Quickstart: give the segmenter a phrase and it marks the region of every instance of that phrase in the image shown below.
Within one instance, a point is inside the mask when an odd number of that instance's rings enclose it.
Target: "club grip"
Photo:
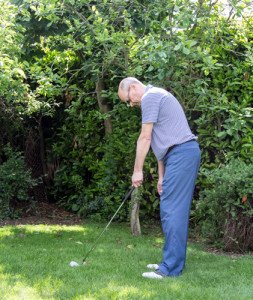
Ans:
[[[126,201],[130,196],[131,198],[131,195],[135,188],[133,185],[131,188],[127,193],[124,198],[123,202]]]

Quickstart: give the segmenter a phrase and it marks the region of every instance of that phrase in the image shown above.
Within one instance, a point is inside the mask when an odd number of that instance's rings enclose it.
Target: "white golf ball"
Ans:
[[[71,261],[69,265],[72,267],[76,267],[80,265],[76,262],[74,261]]]

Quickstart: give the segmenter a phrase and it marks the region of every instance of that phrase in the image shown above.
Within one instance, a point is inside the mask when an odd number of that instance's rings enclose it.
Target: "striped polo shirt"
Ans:
[[[172,94],[161,88],[155,87],[149,85],[145,88],[145,92],[141,100],[142,124],[149,123],[153,123],[153,128],[151,142],[151,147],[157,159],[162,161],[169,147],[186,142],[193,139],[197,139],[197,137],[192,133],[182,107],[176,98]]]

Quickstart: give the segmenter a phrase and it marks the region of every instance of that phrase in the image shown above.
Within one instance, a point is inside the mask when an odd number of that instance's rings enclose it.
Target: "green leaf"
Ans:
[[[77,212],[79,209],[80,208],[77,204],[73,204],[72,207],[72,211]]]
[[[183,49],[183,53],[187,55],[191,54],[190,53],[190,50],[189,49],[184,47]]]
[[[177,51],[181,48],[181,44],[177,44],[174,48],[175,51]]]
[[[193,40],[189,42],[189,47],[192,47],[196,45],[197,43],[198,42]]]
[[[223,138],[228,135],[227,134],[225,131],[221,131],[223,132],[219,132],[217,135],[217,137],[222,138]]]

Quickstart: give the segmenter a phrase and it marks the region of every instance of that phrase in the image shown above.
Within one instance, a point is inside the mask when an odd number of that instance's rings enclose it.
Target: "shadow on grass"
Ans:
[[[172,278],[161,281],[152,281],[141,278],[141,273],[146,271],[146,263],[158,263],[161,257],[162,239],[160,233],[155,236],[148,236],[134,237],[130,234],[130,230],[123,225],[114,225],[104,234],[95,250],[90,255],[85,266],[74,268],[68,267],[71,260],[80,261],[90,248],[105,225],[90,224],[82,226],[61,226],[33,225],[0,228],[0,287],[1,299],[114,299],[203,299],[203,288],[209,296],[205,299],[216,299],[211,297],[220,295],[220,288],[224,288],[224,284],[230,276],[230,282],[237,282],[237,277],[233,277],[234,272],[239,271],[238,262],[219,256],[204,252],[200,246],[190,245],[188,249],[188,258],[187,267],[183,277],[177,278]],[[249,274],[246,270],[246,279]]]
[[[73,260],[80,261],[91,247],[96,239],[103,229],[103,226],[94,225],[88,226],[62,226],[48,225],[7,226],[0,229],[1,244],[0,247],[0,287],[3,299],[14,296],[32,299],[71,299],[77,297],[88,297],[96,299],[103,295],[110,298],[125,297],[135,297],[139,298],[143,296],[143,291],[139,290],[138,285],[132,285],[136,276],[129,273],[129,269],[133,269],[136,262],[131,261],[131,255],[135,252],[136,244],[132,243],[138,239],[132,237],[126,230],[122,231],[118,225],[116,229],[108,230],[101,239],[97,247],[91,254],[87,261],[87,265],[76,268],[69,267],[69,262]],[[127,260],[122,263],[123,258]],[[147,290],[146,295],[150,294]],[[131,285],[127,284],[127,280]]]

